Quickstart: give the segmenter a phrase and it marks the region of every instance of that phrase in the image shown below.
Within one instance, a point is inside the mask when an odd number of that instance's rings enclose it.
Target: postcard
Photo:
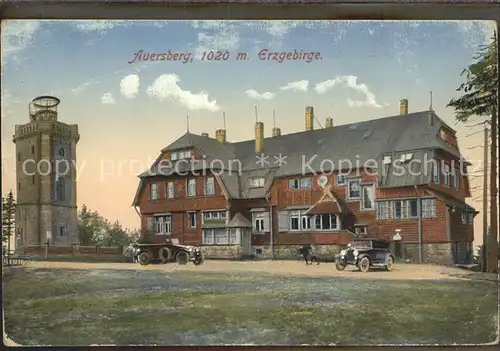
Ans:
[[[8,20],[2,23],[2,184],[4,340],[7,344],[29,346],[149,345],[175,346],[242,345],[474,345],[498,342],[498,285],[497,229],[489,227],[488,169],[496,168],[495,157],[497,103],[496,24],[483,21],[187,21]]]

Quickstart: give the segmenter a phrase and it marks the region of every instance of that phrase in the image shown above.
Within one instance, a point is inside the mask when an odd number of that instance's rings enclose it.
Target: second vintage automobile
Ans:
[[[335,258],[335,263],[337,270],[343,271],[349,265],[355,266],[362,272],[366,272],[371,268],[382,268],[391,272],[395,258],[389,248],[389,242],[375,239],[364,239],[362,240],[355,240],[348,245],[347,249],[342,250]]]
[[[193,246],[187,246],[165,242],[167,243],[149,244],[135,244],[135,255],[138,261],[142,265],[147,265],[151,263],[159,263],[176,262],[179,264],[184,265],[190,262],[196,265],[201,265],[204,261],[204,257],[200,248]]]

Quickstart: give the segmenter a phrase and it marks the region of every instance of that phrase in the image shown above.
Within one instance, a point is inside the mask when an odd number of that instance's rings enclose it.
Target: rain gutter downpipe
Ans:
[[[273,214],[273,209],[272,204],[269,199],[269,192],[267,192],[265,198],[269,206],[269,215],[270,233],[270,237],[271,255],[271,259],[274,260],[275,259],[274,244],[274,233]]]
[[[418,223],[418,257],[419,263],[422,263],[422,207],[420,194],[417,185],[414,186],[417,196],[417,203]]]

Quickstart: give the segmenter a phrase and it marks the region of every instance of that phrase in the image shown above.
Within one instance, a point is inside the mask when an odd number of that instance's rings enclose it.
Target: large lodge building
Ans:
[[[470,194],[467,166],[459,150],[455,131],[447,125],[432,111],[409,113],[407,99],[400,101],[400,115],[333,127],[332,118],[326,118],[325,128],[315,129],[313,107],[305,107],[305,131],[282,136],[280,128],[273,128],[271,137],[265,138],[263,122],[255,122],[255,140],[232,142],[226,141],[226,129],[217,130],[213,139],[206,132],[199,136],[188,132],[164,149],[149,170],[139,175],[140,183],[133,202],[140,215],[142,228],[155,241],[164,242],[167,237],[189,245],[201,245],[209,257],[242,257],[249,256],[283,258],[293,258],[301,244],[315,244],[323,255],[331,255],[355,238],[372,237],[389,240],[396,256],[416,262],[465,263],[470,260],[474,236],[473,219],[477,212],[464,201]]]

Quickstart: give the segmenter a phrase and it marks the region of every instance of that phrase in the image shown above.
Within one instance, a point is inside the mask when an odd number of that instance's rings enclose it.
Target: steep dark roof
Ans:
[[[194,147],[204,154],[204,160],[193,160],[193,169],[206,168],[207,164],[217,168],[222,166],[226,171],[219,176],[231,198],[252,198],[265,196],[275,177],[303,174],[305,164],[315,171],[329,171],[329,163],[323,160],[332,160],[336,169],[340,160],[349,160],[354,166],[358,161],[361,165],[368,160],[377,160],[380,165],[383,155],[389,153],[408,151],[443,149],[457,157],[461,157],[460,152],[446,143],[437,136],[444,123],[432,110],[407,114],[375,119],[317,130],[300,132],[274,137],[265,138],[263,144],[263,153],[266,158],[264,163],[258,163],[254,139],[238,142],[218,143],[216,139],[190,133],[185,134],[162,150],[163,151]],[[249,179],[254,176],[265,177],[265,188],[249,189],[248,184]],[[421,179],[399,180],[398,186],[426,183]],[[150,170],[139,175],[140,178],[158,175],[158,170],[154,164]],[[390,186],[391,180],[385,179],[385,186]],[[280,157],[284,161],[281,165],[277,162]],[[421,157],[426,153],[421,151],[417,156]],[[306,167],[306,173],[310,173],[310,169]],[[180,168],[189,168],[188,164]],[[431,118],[434,123],[428,123]]]

